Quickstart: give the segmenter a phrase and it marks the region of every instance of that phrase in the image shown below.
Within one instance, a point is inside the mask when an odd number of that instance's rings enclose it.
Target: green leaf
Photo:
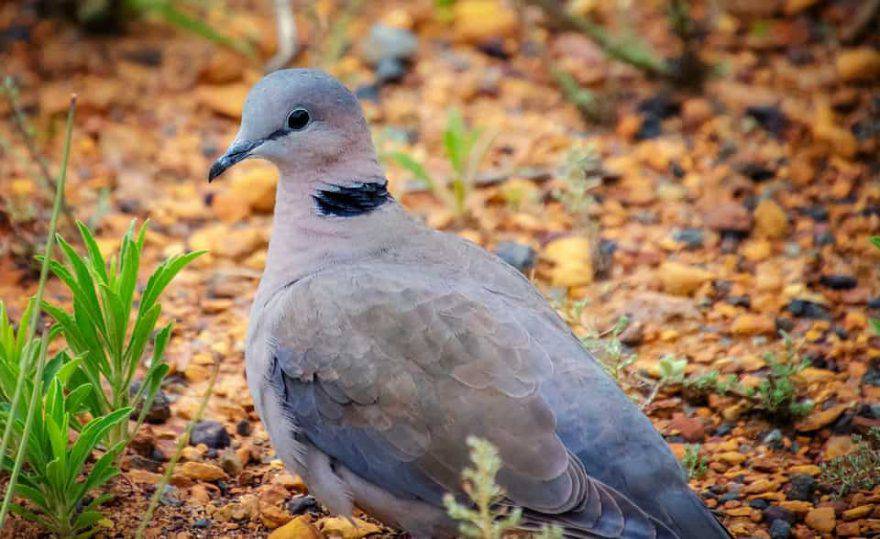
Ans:
[[[77,476],[81,471],[88,456],[101,441],[108,431],[121,422],[127,419],[132,410],[130,407],[120,409],[116,410],[104,416],[94,419],[84,426],[71,451],[69,462],[70,469],[75,471]]]
[[[396,164],[410,173],[418,180],[423,183],[429,188],[433,190],[435,187],[435,183],[425,167],[410,155],[404,152],[399,151],[395,151],[387,154],[390,159]]]
[[[98,511],[82,511],[74,522],[74,529],[77,530],[86,529],[86,528],[90,529],[103,518],[103,514]],[[89,532],[85,537],[87,537],[93,534],[93,532]]]
[[[26,498],[35,505],[39,506],[40,509],[47,512],[51,512],[51,507],[42,492],[37,489],[25,484],[21,480],[16,486],[16,494]]]
[[[112,450],[104,454],[95,464],[84,481],[74,487],[74,493],[76,498],[82,498],[87,492],[104,484],[119,473],[119,469],[115,465],[115,459],[122,446],[118,445],[116,450]]]
[[[149,279],[141,299],[140,313],[152,307],[153,303],[157,301],[158,297],[171,281],[184,267],[208,251],[195,251],[188,253],[172,257],[160,266]]]
[[[70,413],[78,413],[84,409],[84,403],[92,393],[93,391],[91,384],[81,384],[68,393],[66,407]]]
[[[161,308],[158,303],[137,318],[128,347],[123,354],[128,362],[128,366],[126,378],[130,380],[143,354],[144,348],[161,312]]]
[[[89,228],[82,222],[77,219],[76,224],[78,228],[84,244],[86,247],[92,268],[104,284],[108,283],[108,276],[106,270],[106,262]]]
[[[58,234],[57,239],[59,246],[63,251],[68,262],[73,269],[78,286],[78,290],[74,290],[74,301],[78,300],[82,302],[95,323],[101,323],[101,328],[103,328],[103,319],[101,315],[102,311],[95,289],[95,284],[91,273],[88,268],[72,247]]]

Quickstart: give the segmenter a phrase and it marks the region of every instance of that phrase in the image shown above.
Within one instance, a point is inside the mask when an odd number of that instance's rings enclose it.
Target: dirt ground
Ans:
[[[618,338],[635,360],[623,368],[621,379],[680,457],[694,443],[707,468],[691,485],[737,537],[772,537],[869,536],[880,534],[880,488],[837,496],[821,480],[820,465],[853,449],[852,437],[880,424],[880,350],[869,321],[880,312],[880,252],[868,240],[880,231],[880,169],[878,158],[880,53],[876,19],[857,29],[858,0],[693,2],[692,15],[701,25],[698,52],[711,70],[701,90],[655,78],[609,57],[583,34],[547,29],[536,10],[519,11],[493,0],[461,0],[442,10],[428,0],[364,2],[351,8],[321,0],[297,14],[303,51],[291,65],[323,66],[358,91],[381,152],[406,151],[439,177],[449,172],[441,139],[452,106],[491,140],[464,218],[413,181],[411,172],[388,162],[390,189],[406,207],[432,225],[507,254],[534,251],[537,260],[525,270],[583,336],[606,332],[625,314],[630,323]],[[130,537],[178,440],[218,364],[218,379],[204,419],[221,423],[231,438],[188,448],[150,528],[149,537],[262,537],[297,517],[301,527],[274,537],[341,536],[394,533],[364,516],[358,529],[310,504],[305,485],[277,460],[253,407],[244,376],[243,347],[250,303],[265,259],[276,175],[267,163],[247,162],[209,186],[206,171],[235,134],[244,97],[276,47],[270,1],[229,0],[210,3],[203,13],[210,25],[253,45],[252,58],[156,20],[132,21],[123,34],[92,35],[68,21],[38,17],[31,2],[10,2],[0,6],[0,66],[14,79],[40,149],[56,169],[69,93],[79,94],[67,200],[72,214],[96,227],[101,247],[109,252],[132,219],[151,219],[145,267],[187,249],[211,250],[182,273],[167,294],[163,317],[176,323],[167,355],[173,371],[164,386],[171,413],[146,427],[124,457],[124,473],[113,482],[98,537]],[[45,231],[50,198],[3,101],[0,106],[0,295],[16,316],[37,285],[30,256]],[[767,352],[785,358],[782,329],[811,365],[794,377],[799,397],[815,402],[812,412],[793,421],[774,421],[749,406],[746,396],[713,392],[695,397],[678,384],[657,385],[662,357],[686,358],[685,375],[731,374],[743,388],[756,387],[768,376]],[[574,2],[579,13],[614,30],[642,36],[656,54],[674,58],[682,49],[667,20],[665,1]],[[419,44],[396,81],[376,85],[368,35],[375,24],[410,30]],[[550,68],[563,69],[595,95],[588,119],[555,83]],[[36,529],[14,518],[5,536],[36,536]],[[64,301],[58,282],[49,282],[51,299]],[[74,237],[70,221],[61,220],[62,234]],[[572,155],[581,158],[573,181]]]

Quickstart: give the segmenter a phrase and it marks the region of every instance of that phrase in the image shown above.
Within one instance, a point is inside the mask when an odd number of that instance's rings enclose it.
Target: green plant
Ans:
[[[190,1],[174,0],[72,0],[76,20],[87,27],[101,30],[121,28],[129,20],[146,17],[158,18],[166,23],[197,35],[212,42],[228,47],[248,56],[253,56],[254,52],[252,47],[246,43],[223,34],[196,15],[189,13],[199,3]]]
[[[483,129],[467,127],[460,112],[456,109],[450,109],[447,119],[447,124],[442,137],[444,152],[452,171],[451,176],[443,181],[436,181],[424,165],[407,153],[399,151],[388,152],[384,155],[397,165],[406,170],[427,187],[439,198],[452,209],[457,217],[461,217],[467,213],[467,201],[474,186],[478,169],[487,153],[493,137],[484,136]]]
[[[584,118],[592,121],[596,121],[600,119],[601,113],[598,100],[593,92],[586,88],[582,87],[574,77],[566,71],[558,67],[554,66],[550,68],[550,73],[553,78],[565,97],[567,101],[575,105]]]
[[[809,359],[799,359],[790,338],[787,334],[783,334],[785,345],[785,358],[782,362],[772,353],[768,353],[764,356],[770,370],[766,377],[757,387],[749,388],[746,392],[746,396],[751,399],[753,408],[760,411],[776,422],[787,422],[807,414],[813,408],[813,403],[808,400],[800,400],[798,388],[792,377],[798,374],[810,365]]]
[[[443,501],[449,516],[459,522],[459,531],[463,537],[478,539],[500,539],[507,532],[517,530],[521,523],[522,510],[511,506],[506,502],[504,490],[494,481],[502,465],[497,449],[488,441],[471,436],[467,440],[473,467],[463,469],[463,488],[471,503],[466,505],[461,503],[451,494],[445,494]],[[544,526],[534,537],[549,539],[561,539],[563,530],[556,526]]]
[[[467,443],[471,450],[472,468],[466,468],[462,473],[464,491],[473,503],[473,507],[461,504],[450,493],[444,496],[444,505],[451,518],[460,522],[459,532],[465,537],[483,539],[500,539],[505,532],[515,529],[521,519],[521,510],[517,508],[510,509],[500,504],[504,501],[504,490],[495,483],[495,478],[501,467],[501,460],[495,447],[488,441],[469,436]]]
[[[16,437],[26,440],[22,450],[25,466],[14,489],[15,494],[24,498],[30,503],[29,507],[18,504],[11,504],[12,511],[39,524],[48,531],[62,538],[88,536],[90,531],[103,515],[96,509],[110,498],[105,494],[88,500],[89,493],[103,485],[119,472],[114,463],[116,456],[125,446],[122,442],[111,447],[85,472],[87,461],[92,453],[114,427],[125,422],[132,408],[120,408],[104,416],[94,418],[81,427],[74,416],[86,409],[84,402],[93,391],[89,384],[80,385],[66,394],[63,388],[78,365],[75,359],[64,364],[52,378],[43,398],[37,400],[37,407],[17,416],[3,415],[3,423],[11,421]],[[30,434],[26,432],[28,421],[21,415],[29,415],[35,418]],[[3,469],[11,472],[14,466],[12,459],[3,459]],[[68,440],[71,428],[80,431],[73,443]],[[38,390],[43,387],[43,383],[37,383]]]
[[[130,439],[141,425],[160,385],[169,368],[163,360],[163,354],[172,330],[172,324],[168,323],[156,333],[151,359],[139,389],[133,396],[129,389],[161,313],[160,295],[178,272],[204,252],[194,252],[174,256],[159,264],[148,280],[145,288],[136,300],[135,290],[147,226],[146,222],[136,234],[133,221],[122,239],[118,255],[106,261],[92,234],[84,224],[77,223],[88,256],[80,257],[72,246],[59,236],[57,240],[66,258],[66,264],[51,259],[50,270],[70,289],[73,299],[73,312],[69,313],[57,306],[47,303],[42,306],[57,322],[71,351],[84,358],[74,375],[74,380],[90,383],[95,390],[86,402],[93,416],[103,416],[121,408],[130,407],[140,411],[134,428],[130,430],[126,423],[119,423],[109,435],[110,446]]]
[[[651,48],[642,40],[636,36],[631,35],[617,36],[610,33],[600,25],[585,18],[577,16],[565,8],[565,4],[552,0],[526,0],[527,4],[535,5],[541,9],[549,23],[558,28],[568,31],[573,31],[581,33],[596,43],[608,57],[631,65],[651,75],[666,77],[671,77],[675,75],[664,60],[656,56]]]
[[[188,424],[182,436],[178,439],[178,443],[174,454],[166,466],[163,476],[156,486],[146,511],[143,516],[135,534],[136,539],[143,539],[146,530],[152,519],[155,510],[166,487],[170,481],[174,470],[182,455],[184,449],[188,444],[195,425],[200,421],[211,395],[218,376],[220,363],[216,361],[206,389],[199,404],[197,411]]]
[[[632,354],[627,353],[619,338],[620,334],[625,330],[629,323],[629,319],[622,315],[611,330],[603,334],[594,334],[581,339],[583,346],[589,351],[594,354],[610,376],[620,385],[627,368],[635,361],[636,357]]]
[[[597,152],[593,146],[587,146],[574,146],[566,155],[560,178],[562,182],[562,187],[553,192],[554,197],[562,203],[569,215],[582,217],[589,222],[590,218],[589,211],[597,204],[592,192],[601,185],[601,162]]]
[[[685,377],[684,372],[688,362],[686,358],[679,358],[669,355],[665,355],[659,360],[660,382],[663,385],[674,385],[683,384]]]
[[[703,374],[685,377],[682,384],[683,391],[686,398],[692,401],[705,399],[708,395],[713,393],[723,396],[735,390],[741,390],[738,383],[735,375],[731,375],[721,378],[717,370],[713,370]]]
[[[880,485],[880,428],[872,427],[869,431],[866,439],[856,435],[852,436],[855,446],[850,453],[832,459],[828,462],[822,464],[820,479],[821,483],[835,492],[836,497],[842,497],[854,491],[869,491]]]
[[[76,95],[71,95],[66,123],[64,144],[60,172],[56,182],[53,204],[36,293],[27,311],[27,323],[20,327],[18,335],[4,327],[3,333],[6,342],[15,344],[4,348],[18,354],[7,358],[10,363],[14,360],[17,364],[14,387],[10,388],[12,378],[10,369],[4,394],[7,399],[6,414],[0,446],[0,457],[5,465],[11,460],[10,474],[0,511],[0,530],[3,529],[11,504],[12,496],[16,489],[18,478],[26,456],[28,442],[38,400],[46,367],[47,349],[51,334],[44,330],[41,338],[38,353],[33,350],[40,313],[59,216],[62,212],[72,137],[73,123],[76,106]],[[17,442],[11,454],[7,454],[12,435],[18,422],[19,414],[26,415]],[[27,404],[22,411],[18,408],[26,387],[28,398]],[[4,311],[4,323],[8,325],[8,318]]]
[[[708,473],[708,461],[700,455],[700,444],[694,444],[685,446],[685,452],[681,462],[683,468],[686,474],[686,479],[701,479]]]

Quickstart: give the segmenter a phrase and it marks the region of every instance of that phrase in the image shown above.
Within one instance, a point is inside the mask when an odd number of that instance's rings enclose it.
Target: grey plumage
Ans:
[[[498,477],[511,503],[524,508],[524,526],[534,528],[548,522],[563,526],[568,537],[728,537],[724,529],[687,487],[677,463],[659,434],[580,344],[563,321],[520,273],[472,243],[428,229],[412,219],[394,200],[376,199],[385,183],[356,100],[336,80],[315,70],[284,70],[265,77],[251,92],[246,103],[241,130],[227,155],[212,170],[212,178],[241,158],[255,156],[271,159],[281,171],[272,236],[265,271],[252,309],[246,353],[248,381],[256,406],[280,458],[306,481],[313,495],[334,513],[349,514],[355,504],[417,536],[451,536],[456,530],[441,508],[443,492],[460,493],[460,472],[469,460],[464,440],[471,434],[487,439],[499,449],[504,465]],[[304,129],[286,129],[285,120],[293,108],[305,108],[313,119]],[[357,201],[349,207],[345,197],[335,196],[329,213],[320,209],[320,192],[343,193]]]

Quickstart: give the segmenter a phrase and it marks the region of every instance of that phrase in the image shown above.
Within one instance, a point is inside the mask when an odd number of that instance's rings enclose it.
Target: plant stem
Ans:
[[[161,479],[158,483],[149,503],[147,510],[139,525],[135,534],[135,539],[143,539],[145,531],[151,520],[160,498],[165,488],[170,481],[173,471],[190,439],[191,433],[196,423],[200,421],[213,390],[219,371],[219,362],[215,360],[213,371],[207,387],[196,412],[178,441],[175,453],[169,462]]]
[[[71,96],[67,118],[64,147],[61,168],[57,182],[54,201],[37,290],[30,322],[27,331],[25,342],[31,342],[35,335],[41,311],[41,304],[48,275],[49,261],[51,260],[58,218],[63,204],[72,135],[73,121],[76,105],[76,94]],[[3,529],[12,495],[25,451],[36,396],[40,394],[39,388],[45,364],[48,331],[44,331],[34,384],[29,400],[28,416],[23,434],[16,452],[14,469],[9,481],[0,513],[0,529]],[[9,420],[5,426],[2,441],[0,445],[0,459],[5,456],[24,381],[25,367],[20,367],[13,398],[10,404]]]
[[[652,75],[666,77],[671,75],[670,70],[663,60],[654,56],[642,42],[633,40],[622,40],[609,34],[604,28],[586,19],[569,13],[563,8],[563,4],[555,0],[524,0],[529,4],[539,7],[545,14],[553,25],[566,29],[580,32],[599,45],[609,57],[634,66]]]
[[[12,111],[13,124],[20,135],[31,158],[36,164],[39,170],[41,183],[45,189],[50,189],[52,184],[52,175],[47,164],[45,159],[40,155],[33,137],[27,125],[27,119],[17,98],[16,89],[12,81],[12,78],[7,76],[4,80],[3,90],[6,95],[8,102]],[[63,199],[61,210],[70,221],[73,222],[72,214]]]
[[[35,375],[34,384],[27,409],[25,423],[21,435],[21,439],[10,476],[0,512],[0,529],[3,529],[17,481],[27,449],[27,444],[35,413],[36,401],[42,392],[42,379],[45,366],[48,346],[49,331],[44,331],[41,337],[37,368]],[[11,413],[7,424],[14,424],[14,418]]]
[[[595,121],[599,119],[599,113],[597,100],[593,94],[589,89],[581,87],[572,75],[558,67],[551,66],[550,72],[566,99],[577,107],[582,116],[590,120]]]

